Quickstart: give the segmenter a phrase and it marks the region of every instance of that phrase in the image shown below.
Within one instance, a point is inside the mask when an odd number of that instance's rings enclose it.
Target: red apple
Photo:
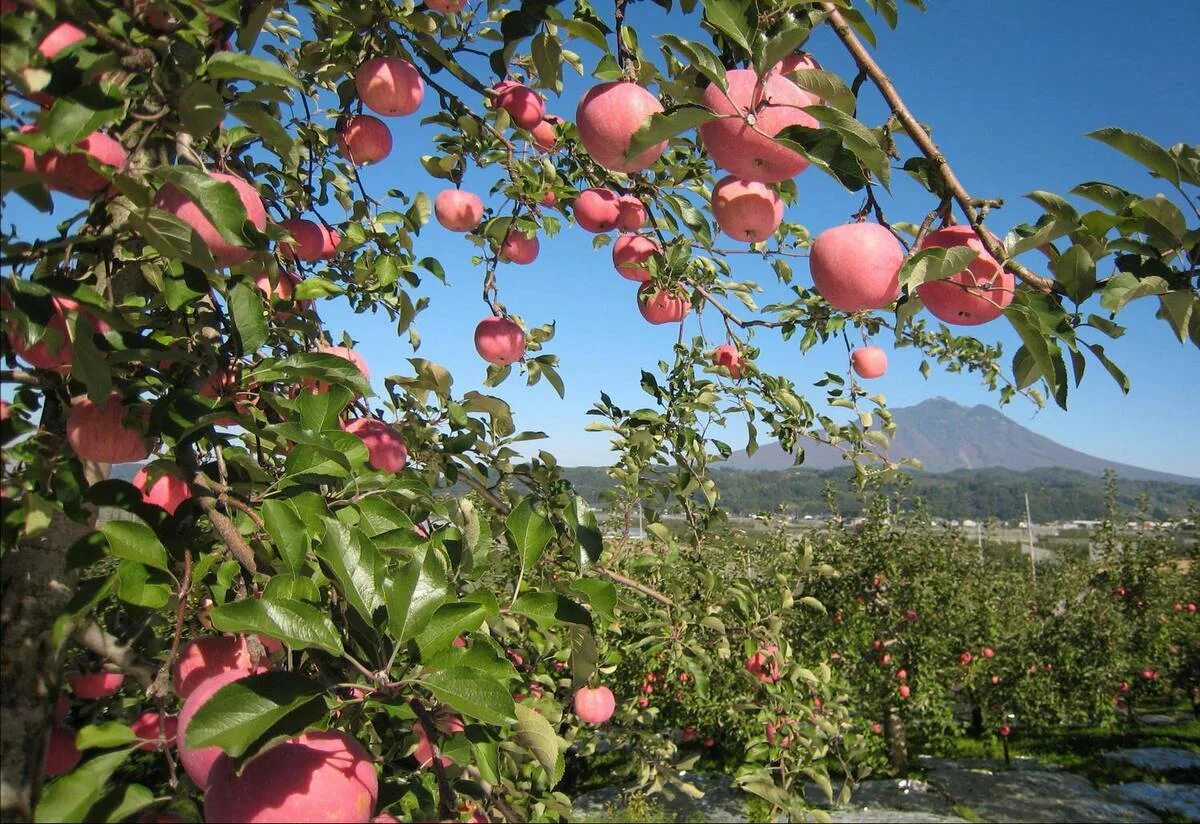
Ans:
[[[355,86],[362,102],[368,109],[385,116],[401,116],[411,114],[419,108],[424,96],[424,83],[418,71],[413,64],[401,58],[380,56],[369,59],[361,64],[355,74]]]
[[[990,680],[993,685],[998,685],[1002,678],[998,675],[992,675]]]
[[[908,674],[906,669],[899,669],[895,674],[896,679],[902,681],[908,680],[907,679]]]
[[[523,265],[531,264],[538,256],[540,245],[537,237],[526,235],[525,230],[513,227],[508,233],[500,248],[500,259]]]
[[[911,688],[906,684],[902,684],[896,689],[901,699],[907,699],[911,694]]]
[[[685,726],[682,731],[682,742],[687,743],[694,741],[697,737],[697,733],[694,727],[690,726]]]
[[[203,791],[207,790],[214,771],[214,764],[225,754],[219,746],[193,747],[188,744],[187,733],[190,722],[195,713],[221,688],[251,674],[243,669],[230,669],[207,679],[199,683],[184,702],[178,717],[177,738],[177,748],[179,759],[185,771],[195,784]],[[242,820],[236,819],[213,818],[209,820]]]
[[[576,114],[576,124],[581,141],[590,156],[600,165],[611,171],[632,173],[650,166],[661,156],[667,145],[665,140],[651,146],[632,158],[626,157],[633,135],[655,114],[664,111],[660,101],[650,92],[634,83],[625,81],[613,81],[593,87],[580,99]]]
[[[841,311],[850,312],[884,308],[899,297],[898,273],[905,257],[904,249],[889,230],[879,224],[863,222],[838,226],[825,230],[814,240],[809,261],[815,288],[827,302]]]
[[[310,220],[299,218],[291,218],[281,222],[280,226],[288,231],[295,239],[295,243],[281,242],[277,245],[277,250],[284,259],[289,260],[299,259],[310,262],[328,258],[332,250],[330,232],[323,226]]]
[[[440,192],[435,198],[434,209],[436,218],[443,227],[453,232],[469,232],[478,226],[483,217],[483,204],[481,198],[474,193],[457,189],[447,189]]]
[[[41,340],[30,346],[26,345],[24,335],[14,320],[5,325],[13,351],[33,367],[58,371],[65,374],[70,371],[73,359],[73,350],[68,329],[68,319],[72,313],[81,312],[90,320],[94,332],[104,334],[112,328],[72,298],[55,296],[50,299],[55,313],[47,322]],[[5,309],[10,309],[11,305],[6,302]]]
[[[966,268],[947,279],[922,283],[916,287],[917,294],[932,314],[946,323],[960,325],[978,325],[998,318],[1013,299],[1015,284],[1014,276],[1001,268],[999,264],[987,251],[971,226],[957,225],[943,228],[927,235],[921,244],[921,248],[952,248],[965,245],[979,254]]]
[[[159,712],[147,711],[138,716],[130,725],[131,729],[138,738],[143,739],[144,743],[138,745],[138,750],[153,751],[174,747],[177,741],[178,721],[177,716],[161,716]]]
[[[995,654],[993,649],[989,647],[983,647],[981,651],[983,657],[988,659],[993,658]]]
[[[240,636],[206,636],[189,642],[181,648],[172,668],[173,683],[176,694],[185,702],[204,682],[228,672],[236,671],[244,675],[266,671],[267,667],[254,663],[245,639]]]
[[[553,123],[548,120],[544,120],[530,130],[535,147],[540,151],[549,153],[557,151],[559,147],[557,133]]]
[[[403,469],[407,461],[407,450],[403,441],[391,426],[375,418],[358,418],[341,427],[347,432],[356,435],[362,440],[368,451],[368,458],[370,465],[382,471],[395,473]]]
[[[309,731],[267,750],[245,764],[240,773],[232,759],[223,754],[213,766],[209,785],[204,798],[204,818],[210,822],[284,822],[321,821],[369,822],[378,797],[378,780],[372,755],[354,738],[342,731]]]
[[[609,189],[592,187],[581,192],[574,204],[574,215],[579,226],[587,231],[595,233],[609,232],[616,227],[620,217],[620,205],[618,195]]]
[[[53,28],[38,45],[37,50],[45,59],[52,60],[64,49],[87,38],[87,34],[70,22],[62,22]]]
[[[618,199],[618,217],[617,228],[624,232],[636,232],[646,225],[648,217],[644,204],[634,195],[621,195]]]
[[[686,296],[681,292],[670,293],[662,290],[651,290],[649,283],[645,283],[638,289],[637,300],[639,311],[648,322],[657,325],[682,321],[690,311],[690,305]]]
[[[861,377],[865,379],[876,379],[886,373],[887,367],[887,356],[883,349],[877,346],[856,347],[851,353],[851,364],[854,371]]]
[[[773,645],[766,645],[745,660],[744,667],[747,671],[756,676],[760,682],[771,684],[778,682],[782,678],[778,656],[778,648]]]
[[[50,731],[48,736],[43,764],[43,772],[48,777],[53,777],[67,773],[74,769],[81,759],[82,754],[76,745],[76,730],[61,726],[54,726]]]
[[[782,181],[801,173],[810,165],[806,157],[770,139],[793,124],[817,129],[819,123],[801,107],[809,105],[808,95],[781,75],[769,74],[759,80],[752,69],[730,69],[726,74],[728,93],[713,83],[704,90],[703,103],[721,117],[702,124],[698,129],[705,146],[717,166],[744,180],[765,183]]]
[[[426,6],[432,10],[445,14],[459,13],[465,5],[465,0],[426,0]]]
[[[611,690],[605,686],[593,688],[585,686],[578,689],[574,694],[573,703],[574,710],[579,719],[586,724],[598,725],[608,721],[614,713],[615,707],[615,698]]]
[[[141,461],[150,454],[150,446],[144,432],[149,416],[149,407],[137,404],[130,411],[114,392],[103,404],[98,405],[85,396],[75,400],[66,422],[66,437],[72,449],[81,460],[112,464]],[[138,422],[134,425],[127,425],[126,417]]]
[[[646,265],[647,261],[662,250],[657,242],[650,238],[635,234],[622,234],[613,245],[612,252],[613,264],[619,274],[624,278],[635,281],[643,282],[650,280],[650,273]]]
[[[168,183],[156,195],[154,206],[171,213],[190,226],[207,246],[218,266],[229,266],[246,261],[253,255],[253,251],[238,244],[231,243],[222,236],[200,209],[189,197]],[[266,212],[262,200],[257,191],[251,184],[237,176],[221,172],[211,172],[210,176],[215,180],[233,185],[246,211],[248,220],[261,232],[266,228]]]
[[[68,676],[68,682],[76,697],[85,700],[96,700],[112,696],[119,690],[125,679],[124,673],[98,672],[96,673],[79,673]]]
[[[510,319],[497,316],[490,316],[479,322],[474,334],[475,349],[485,361],[498,366],[506,366],[522,359],[525,351],[526,337],[520,326]]]
[[[378,162],[387,157],[392,148],[392,137],[388,128],[380,119],[370,115],[354,115],[339,120],[336,130],[336,138],[341,154],[356,166],[363,166]]]
[[[729,344],[726,344],[716,347],[713,353],[713,364],[724,367],[729,370],[731,377],[736,380],[741,378],[743,374],[741,356],[739,351],[736,346]]]
[[[190,485],[186,481],[168,473],[160,474],[152,485],[148,485],[149,474],[146,467],[141,467],[130,482],[141,492],[144,502],[163,508],[169,515],[174,515],[178,507],[191,497]]]
[[[451,758],[440,754],[432,739],[420,721],[414,721],[413,730],[417,739],[417,745],[414,755],[420,768],[424,769],[430,767],[436,757],[443,768],[450,766],[453,762]]]
[[[1007,725],[1003,725],[998,728],[998,732],[1000,736],[1005,738],[1009,737],[1011,732],[1011,728]]]
[[[764,241],[772,235],[782,222],[783,202],[776,192],[762,183],[744,181],[731,175],[718,182],[712,192],[711,204],[713,215],[723,232],[733,239],[752,243]]]
[[[543,122],[545,112],[543,99],[532,89],[514,81],[505,80],[493,87],[496,94],[493,100],[494,105],[507,111],[513,122],[523,129],[532,130]]]
[[[108,178],[93,169],[89,161],[94,160],[97,165],[116,169],[125,165],[128,155],[124,148],[117,140],[101,132],[94,132],[76,144],[77,151],[65,154],[52,151],[42,158],[40,168],[45,174],[49,188],[82,199],[87,200],[108,189],[110,185]]]

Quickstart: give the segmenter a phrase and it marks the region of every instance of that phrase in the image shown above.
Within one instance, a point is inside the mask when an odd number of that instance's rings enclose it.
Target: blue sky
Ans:
[[[930,2],[926,15],[905,8],[897,32],[878,22],[878,58],[919,120],[932,126],[935,139],[972,195],[1006,200],[988,222],[997,234],[1040,213],[1023,195],[1038,188],[1064,194],[1079,182],[1102,179],[1150,196],[1167,188],[1121,155],[1083,135],[1106,125],[1140,131],[1166,146],[1200,137],[1200,107],[1195,106],[1195,81],[1200,74],[1193,36],[1200,27],[1200,4],[1186,0],[1140,4],[1135,13],[1127,3],[1107,1]],[[567,396],[561,401],[546,382],[528,388],[517,374],[491,392],[512,404],[519,428],[546,431],[550,439],[528,445],[550,450],[566,465],[609,463],[611,454],[604,434],[583,432],[587,410],[604,390],[619,404],[641,406],[649,400],[638,388],[640,371],[669,356],[678,328],[649,326],[637,313],[634,284],[614,273],[608,248],[592,252],[592,235],[572,225],[553,238],[543,237],[540,258],[530,266],[504,265],[500,271],[501,299],[531,325],[557,321],[557,335],[545,348],[559,355]],[[1040,412],[1021,398],[1001,410],[1016,421],[1070,447],[1121,462],[1200,477],[1200,444],[1179,434],[1200,388],[1200,351],[1181,344],[1155,315],[1156,300],[1134,302],[1118,319],[1130,329],[1124,339],[1102,343],[1133,380],[1127,397],[1093,360],[1081,388],[1073,392],[1068,413],[1049,406]],[[488,310],[479,298],[482,271],[470,266],[477,247],[433,224],[416,239],[418,256],[435,255],[446,267],[448,287],[430,278],[421,287],[433,304],[418,320],[422,343],[418,354],[451,368],[458,393],[481,386],[486,367],[474,351],[471,332]],[[919,374],[920,356],[910,349],[892,351],[887,336],[876,341],[889,350],[890,371],[871,385],[896,407],[936,396],[996,406],[996,398],[971,375]],[[397,145],[391,159],[362,173],[367,189],[379,197],[390,187],[436,194],[443,184],[426,176],[417,162],[435,131],[418,126],[418,117],[434,113],[438,100],[430,93],[416,117],[388,119]],[[335,336],[348,329],[367,359],[378,388],[384,375],[408,372],[409,345],[381,315],[354,316],[339,301],[324,301],[319,308]],[[812,233],[846,221],[862,201],[815,168],[798,177],[799,199],[785,219],[806,224]],[[761,370],[786,374],[804,391],[826,371],[847,371],[846,354],[840,340],[805,354],[768,334],[757,335]],[[890,219],[918,222],[931,203],[901,172],[884,210]],[[854,66],[830,31],[821,28],[808,45],[825,67],[851,80]],[[629,17],[646,49],[651,34],[672,30],[673,21],[649,1],[631,4]],[[760,305],[784,294],[765,266],[737,258],[735,275],[764,285]],[[570,74],[562,97],[548,101],[547,110],[571,118],[580,95],[595,81]],[[1019,345],[1015,335],[1002,319],[977,330],[983,341],[1003,341],[1007,360]],[[860,99],[860,118],[871,126],[882,121],[886,108],[869,83]],[[496,170],[469,171],[463,186],[483,195],[498,176]],[[745,444],[744,428],[736,421],[726,439],[739,449]],[[25,217],[25,205],[13,203],[4,222]],[[716,313],[705,312],[705,331],[718,333]],[[44,235],[53,231],[52,222],[41,218],[33,224]],[[796,261],[798,281],[809,283],[805,261]],[[586,65],[595,64],[595,50],[580,44]],[[686,323],[686,336],[700,333],[694,314]],[[824,391],[812,387],[809,399],[820,402]]]

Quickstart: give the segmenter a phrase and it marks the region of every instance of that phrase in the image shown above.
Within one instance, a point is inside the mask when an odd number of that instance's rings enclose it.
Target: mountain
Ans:
[[[1200,478],[1170,474],[1110,461],[1065,447],[1014,422],[997,411],[983,405],[966,407],[939,396],[912,406],[891,409],[897,429],[889,454],[894,459],[909,457],[920,459],[926,473],[944,473],[962,469],[1000,468],[1023,472],[1034,469],[1061,467],[1100,477],[1109,468],[1125,479],[1200,484]],[[774,442],[762,446],[753,456],[747,456],[744,450],[734,453],[722,467],[750,471],[781,470],[793,467],[794,458]],[[801,467],[811,469],[829,469],[846,466],[840,450],[818,443],[805,443],[805,461]]]

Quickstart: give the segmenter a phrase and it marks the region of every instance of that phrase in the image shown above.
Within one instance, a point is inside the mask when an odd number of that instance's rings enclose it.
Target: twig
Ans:
[[[600,565],[594,565],[593,569],[608,577],[614,581],[639,592],[669,607],[677,606],[668,596],[646,585]]]
[[[976,200],[969,195],[928,133],[906,106],[891,80],[870,54],[852,30],[835,3],[826,0],[820,4],[827,15],[827,20],[861,69],[869,75],[910,137],[929,161],[933,163],[946,188],[962,210],[986,250],[998,261],[1006,259],[1004,249],[982,226],[975,205]],[[1053,293],[1055,285],[1053,280],[1036,274],[1014,260],[1008,260],[1005,266],[1026,283],[1042,292]]]

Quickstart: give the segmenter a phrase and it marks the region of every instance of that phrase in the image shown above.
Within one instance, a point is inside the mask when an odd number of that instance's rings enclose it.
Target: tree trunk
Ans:
[[[47,727],[61,675],[51,637],[54,624],[73,594],[76,575],[65,573],[65,551],[89,529],[56,512],[48,529],[37,538],[6,549],[0,571],[0,819],[7,821],[30,820],[32,805],[41,782],[41,767]]]
[[[884,724],[887,749],[889,762],[896,775],[905,775],[908,771],[908,755],[904,725],[897,707],[887,707]]]
[[[979,738],[983,736],[984,725],[983,712],[978,703],[973,703],[971,710],[971,722],[969,730],[969,735],[974,738]]]

